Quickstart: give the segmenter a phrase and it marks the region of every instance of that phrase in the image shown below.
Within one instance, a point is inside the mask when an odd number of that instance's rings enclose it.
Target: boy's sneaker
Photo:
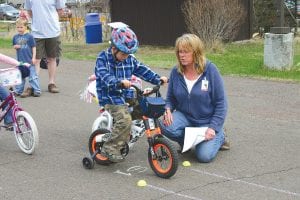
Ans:
[[[55,84],[52,83],[48,85],[48,91],[51,93],[59,93],[59,89],[58,88]]]
[[[101,149],[101,155],[108,158],[110,161],[115,163],[120,162],[122,162],[126,159],[121,155],[119,155],[111,154],[105,151],[105,149]]]
[[[13,131],[14,130],[13,123],[13,122],[9,123],[8,123],[4,125],[5,129],[8,131]]]
[[[29,87],[24,91],[23,92],[20,96],[22,98],[28,97],[32,95],[33,95],[33,89]]]
[[[33,93],[33,96],[36,97],[40,97],[41,95],[41,93]]]

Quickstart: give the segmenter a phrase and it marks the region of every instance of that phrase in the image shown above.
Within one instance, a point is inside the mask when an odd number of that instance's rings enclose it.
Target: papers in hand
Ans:
[[[186,127],[185,130],[184,147],[183,145],[182,153],[185,152],[195,146],[201,142],[205,140],[205,133],[208,128],[209,127]]]

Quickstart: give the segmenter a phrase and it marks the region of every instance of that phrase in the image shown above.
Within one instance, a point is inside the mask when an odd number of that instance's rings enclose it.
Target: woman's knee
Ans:
[[[209,163],[214,160],[215,157],[211,155],[206,154],[196,153],[197,160],[202,163]]]
[[[197,149],[197,146],[195,150],[196,156],[198,161],[202,163],[208,163],[212,161],[213,161],[217,154],[217,152],[216,151],[212,149],[208,149],[199,147]]]
[[[179,136],[176,130],[173,126],[166,126],[162,123],[164,122],[160,122],[160,126],[163,134],[167,136],[168,137],[176,138],[181,136],[180,135]]]

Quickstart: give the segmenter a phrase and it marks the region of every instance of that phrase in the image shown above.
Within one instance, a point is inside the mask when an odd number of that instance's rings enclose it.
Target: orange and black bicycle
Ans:
[[[144,135],[146,135],[149,147],[148,148],[148,160],[151,167],[157,176],[164,178],[170,178],[176,173],[178,166],[178,153],[170,140],[161,134],[158,118],[163,115],[164,111],[165,102],[159,91],[160,85],[154,87],[149,91],[149,87],[146,93],[138,87],[134,85],[131,86],[136,89],[137,99],[139,103],[139,107],[142,112],[142,119],[132,120],[131,130],[128,141],[121,151],[123,157],[125,158],[134,144],[138,139]],[[106,165],[113,162],[101,154],[101,150],[105,142],[109,140],[113,123],[113,119],[110,113],[106,110],[102,109],[98,118],[94,122],[93,131],[89,139],[89,150],[92,157],[83,157],[83,166],[88,169],[94,168],[94,161],[98,164]],[[133,110],[133,107],[129,107],[129,110]],[[150,95],[155,93],[155,97]]]

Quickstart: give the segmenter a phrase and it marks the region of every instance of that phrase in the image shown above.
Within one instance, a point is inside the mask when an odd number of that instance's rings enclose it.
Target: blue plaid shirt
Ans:
[[[96,88],[100,106],[103,106],[107,104],[111,104],[120,105],[125,104],[125,100],[128,99],[134,98],[134,91],[131,89],[123,89],[119,86],[121,81],[126,79],[131,81],[131,76],[134,75],[142,79],[155,85],[159,84],[160,80],[160,76],[154,72],[148,67],[139,61],[131,55],[127,56],[129,57],[122,62],[116,61],[112,53],[112,49],[110,47],[105,51],[100,52],[97,58],[96,63],[95,69],[96,81]]]

